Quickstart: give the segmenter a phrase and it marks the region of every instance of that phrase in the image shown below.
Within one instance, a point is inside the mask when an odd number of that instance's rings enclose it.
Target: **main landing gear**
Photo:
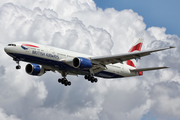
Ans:
[[[65,85],[66,86],[70,86],[71,84],[72,83],[65,78],[61,78],[63,79],[58,79],[58,82]]]
[[[64,77],[62,79],[58,79],[58,82],[65,85],[66,86],[70,86],[71,84],[71,82],[66,79],[66,77],[67,73],[63,72],[60,74]]]
[[[63,79],[58,79],[58,82],[66,86],[71,86],[71,82],[66,79],[66,77],[61,78]],[[84,78],[93,83],[96,82],[94,83],[98,82],[98,79],[96,77],[95,79],[93,75],[85,75]]]
[[[98,82],[98,79],[96,77],[95,79],[93,75],[85,75],[84,78],[87,79],[87,80],[93,82],[91,83]]]

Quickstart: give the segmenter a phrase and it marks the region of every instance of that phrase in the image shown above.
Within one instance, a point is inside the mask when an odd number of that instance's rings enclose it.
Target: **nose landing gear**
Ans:
[[[19,62],[20,60],[16,58],[12,59],[17,62],[15,63],[19,64],[16,66],[17,71],[19,69],[21,69],[21,65],[20,67]]]
[[[21,69],[21,67],[22,66],[18,65],[16,67],[17,71],[19,69]]]

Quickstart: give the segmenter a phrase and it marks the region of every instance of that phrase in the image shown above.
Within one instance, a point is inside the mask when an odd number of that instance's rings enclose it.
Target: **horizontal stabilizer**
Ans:
[[[132,72],[147,71],[155,70],[169,68],[167,67],[153,67],[151,68],[145,68],[135,69],[129,70]]]

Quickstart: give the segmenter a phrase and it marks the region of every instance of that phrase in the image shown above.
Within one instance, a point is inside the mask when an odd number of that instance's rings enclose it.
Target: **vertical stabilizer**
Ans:
[[[133,45],[129,51],[130,52],[137,52],[141,51],[141,50],[143,43],[144,39],[143,38],[139,38],[135,44]],[[129,65],[136,68],[137,63],[138,59],[136,58],[134,59],[133,59],[126,61],[127,65]]]

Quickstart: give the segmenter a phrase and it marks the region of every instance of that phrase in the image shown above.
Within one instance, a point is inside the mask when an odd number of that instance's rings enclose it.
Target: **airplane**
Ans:
[[[154,52],[160,51],[168,49],[175,48],[172,46],[165,48],[151,50],[145,51],[141,51],[144,39],[143,38],[139,38],[136,43],[132,46],[128,53],[124,54],[111,55],[105,56],[96,56],[88,55],[71,51],[50,46],[43,45],[31,42],[24,41],[20,42],[15,42],[7,45],[4,49],[7,54],[12,57],[14,61],[18,64],[15,69],[21,69],[21,67],[19,63],[21,61],[28,62],[28,63],[25,68],[26,73],[30,75],[36,76],[40,76],[49,71],[57,72],[61,73],[62,77],[58,79],[58,82],[61,83],[66,86],[70,86],[71,82],[66,79],[67,74],[68,75],[84,75],[84,78],[93,83],[98,81],[99,80],[95,77],[108,78],[121,78],[135,76],[139,76],[143,75],[143,71],[148,71],[169,68],[165,66],[161,67],[141,68],[136,68],[136,65],[138,61],[142,57],[149,55]]]

